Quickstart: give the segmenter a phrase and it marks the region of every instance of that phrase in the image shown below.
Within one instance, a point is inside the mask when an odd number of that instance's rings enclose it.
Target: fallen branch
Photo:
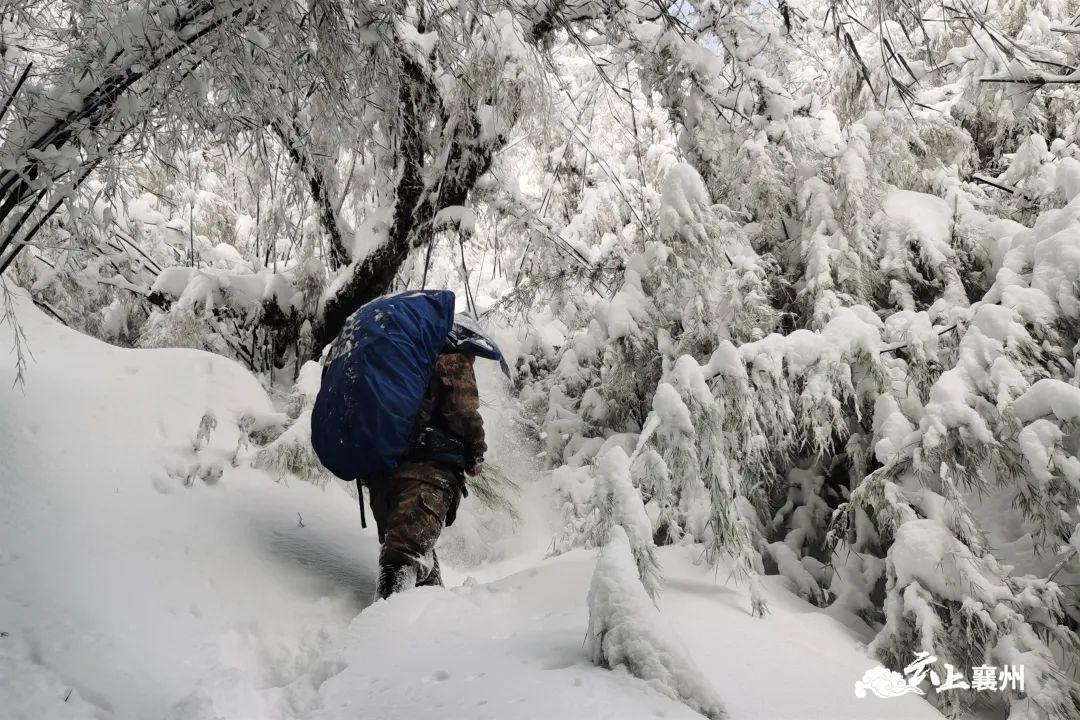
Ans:
[[[972,175],[972,181],[982,183],[1012,194],[1016,194],[1017,190],[1014,188],[1000,184],[992,180],[983,177],[979,175]]]
[[[884,353],[891,352],[905,348],[911,343],[909,342],[902,343],[899,343],[887,346],[879,350],[879,354]],[[935,333],[938,337],[956,329],[959,324],[955,323]]]

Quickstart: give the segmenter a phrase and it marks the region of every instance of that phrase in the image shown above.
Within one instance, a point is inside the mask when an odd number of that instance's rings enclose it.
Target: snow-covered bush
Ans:
[[[331,476],[319,461],[311,445],[311,410],[307,409],[301,413],[283,433],[267,445],[259,450],[253,461],[253,466],[268,470],[282,480],[292,476],[317,485],[322,485],[329,481]]]
[[[311,441],[311,421],[313,408],[321,382],[321,365],[310,360],[302,366],[297,380],[286,401],[287,416],[291,421],[287,428],[257,450],[251,462],[254,466],[270,471],[280,480],[295,477],[320,486],[329,482],[332,476],[321,464],[313,449]]]
[[[1078,711],[1077,680],[1060,660],[1076,652],[1080,600],[1066,588],[1080,573],[1070,542],[1080,522],[1076,413],[1080,248],[1075,122],[1062,121],[1059,102],[1015,84],[1017,68],[985,49],[1013,36],[1035,45],[1011,45],[1036,79],[1051,47],[1059,60],[1074,52],[1064,34],[1047,31],[1065,15],[1006,3],[988,6],[974,28],[949,21],[933,28],[928,44],[898,41],[890,60],[871,49],[902,35],[906,15],[841,27],[851,43],[815,69],[796,63],[772,35],[755,44],[754,82],[719,87],[710,78],[740,76],[746,57],[727,50],[761,31],[743,27],[741,17],[701,14],[708,39],[692,44],[672,26],[639,25],[626,31],[645,88],[654,92],[677,128],[681,162],[654,136],[651,158],[666,157],[650,174],[635,154],[596,159],[598,184],[610,174],[625,179],[609,213],[569,200],[566,214],[606,218],[591,243],[574,251],[617,274],[599,284],[552,282],[544,304],[530,291],[533,319],[523,344],[521,392],[545,448],[565,520],[555,550],[592,543],[602,470],[613,446],[625,447],[657,544],[698,542],[710,562],[730,557],[747,576],[777,572],[805,599],[855,611],[878,631],[871,649],[896,671],[925,650],[957,666],[1027,662],[1032,691],[1005,698],[1018,718],[1039,706],[1048,717],[1064,720]],[[967,558],[994,595],[958,595],[941,584],[897,575],[918,524],[932,521],[950,555]],[[522,264],[528,277],[551,277],[552,256],[538,253]],[[961,586],[974,575],[947,563],[941,581]],[[936,698],[951,713],[971,705],[975,694]],[[825,20],[838,9],[810,3],[794,14]],[[897,87],[895,77],[909,69],[918,83]],[[841,79],[842,91],[813,75]]]
[[[609,669],[621,668],[646,681],[660,692],[687,705],[710,720],[721,720],[726,717],[720,698],[673,631],[663,620],[642,586],[626,533],[620,525],[611,529],[609,540],[601,551],[588,593],[589,623],[586,648],[594,663]]]
[[[655,598],[659,589],[660,573],[652,536],[652,526],[647,514],[640,494],[631,481],[631,460],[620,446],[612,446],[600,456],[596,473],[593,502],[598,511],[597,522],[594,531],[596,535],[596,545],[603,546],[614,527],[620,527],[625,533],[638,570],[639,577],[648,595]]]
[[[888,665],[904,664],[920,650],[956,667],[970,667],[991,663],[1025,668],[1035,679],[1026,682],[1023,697],[1011,691],[1012,717],[1068,717],[1080,704],[1080,692],[1073,681],[1058,672],[1052,644],[1080,648],[1063,623],[1062,592],[1056,584],[1029,577],[1010,577],[990,555],[976,556],[967,545],[959,541],[942,522],[932,519],[914,519],[900,526],[889,552],[885,607],[886,623],[869,649]],[[940,695],[948,710],[957,711],[977,700],[977,689]]]

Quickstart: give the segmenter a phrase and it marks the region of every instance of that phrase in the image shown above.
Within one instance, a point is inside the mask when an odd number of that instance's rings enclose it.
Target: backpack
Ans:
[[[347,480],[370,477],[394,469],[405,452],[437,358],[454,326],[455,295],[447,290],[421,290],[401,292],[376,298],[353,313],[331,345],[324,361],[322,381],[313,409],[311,424],[312,446],[321,463],[338,477]]]

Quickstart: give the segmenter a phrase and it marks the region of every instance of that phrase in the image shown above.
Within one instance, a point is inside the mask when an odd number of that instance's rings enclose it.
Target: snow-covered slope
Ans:
[[[582,551],[539,562],[544,546],[540,485],[526,488],[526,528],[503,539],[505,551],[486,554],[498,563],[448,572],[453,579],[514,573],[487,585],[466,579],[460,588],[418,590],[362,610],[371,594],[376,543],[372,530],[361,531],[354,499],[336,483],[322,489],[298,481],[280,482],[242,462],[232,467],[240,415],[268,416],[274,409],[258,384],[241,366],[216,356],[188,350],[131,351],[113,348],[58,326],[20,297],[18,315],[34,355],[24,387],[12,386],[13,360],[0,368],[0,623],[0,716],[29,720],[72,718],[202,720],[372,718],[698,718],[639,679],[590,666],[585,653],[586,594],[596,555]],[[938,718],[920,698],[855,699],[852,686],[873,663],[860,648],[858,633],[786,592],[778,579],[769,586],[773,614],[763,620],[750,617],[747,593],[694,562],[696,549],[676,546],[662,552],[666,580],[658,606],[724,699],[732,719]],[[447,555],[464,561],[472,556],[462,550],[491,524],[467,509]],[[218,419],[207,446],[193,450],[201,418],[209,411]],[[495,442],[494,461],[521,467],[525,453]],[[506,405],[495,401],[486,409],[493,432],[506,429]],[[2,328],[0,344],[11,346],[11,328]]]
[[[13,357],[0,364],[0,498],[0,613],[5,671],[0,671],[2,693],[19,693],[28,676],[47,675],[61,700],[69,687],[108,718],[159,718],[178,700],[232,668],[255,684],[284,683],[321,650],[325,639],[348,622],[371,594],[374,539],[360,529],[355,501],[336,485],[323,490],[301,482],[277,483],[262,472],[228,463],[238,439],[237,418],[245,412],[263,416],[274,410],[256,380],[239,365],[208,353],[185,350],[121,350],[58,326],[23,299],[18,313],[33,355],[23,388],[12,386]],[[208,446],[197,455],[192,448],[202,416],[210,409],[219,421]],[[186,477],[220,465],[224,475],[214,483]],[[52,715],[26,711],[25,718],[60,717],[60,704]],[[10,331],[0,331],[0,345],[10,347]]]

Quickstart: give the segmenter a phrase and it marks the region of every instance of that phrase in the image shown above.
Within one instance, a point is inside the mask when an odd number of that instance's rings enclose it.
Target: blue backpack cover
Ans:
[[[368,477],[394,469],[406,449],[437,358],[454,326],[455,295],[449,290],[420,290],[403,292],[376,298],[353,313],[331,346],[325,361],[321,386],[314,405],[311,423],[312,446],[321,463],[338,477],[347,480]]]

